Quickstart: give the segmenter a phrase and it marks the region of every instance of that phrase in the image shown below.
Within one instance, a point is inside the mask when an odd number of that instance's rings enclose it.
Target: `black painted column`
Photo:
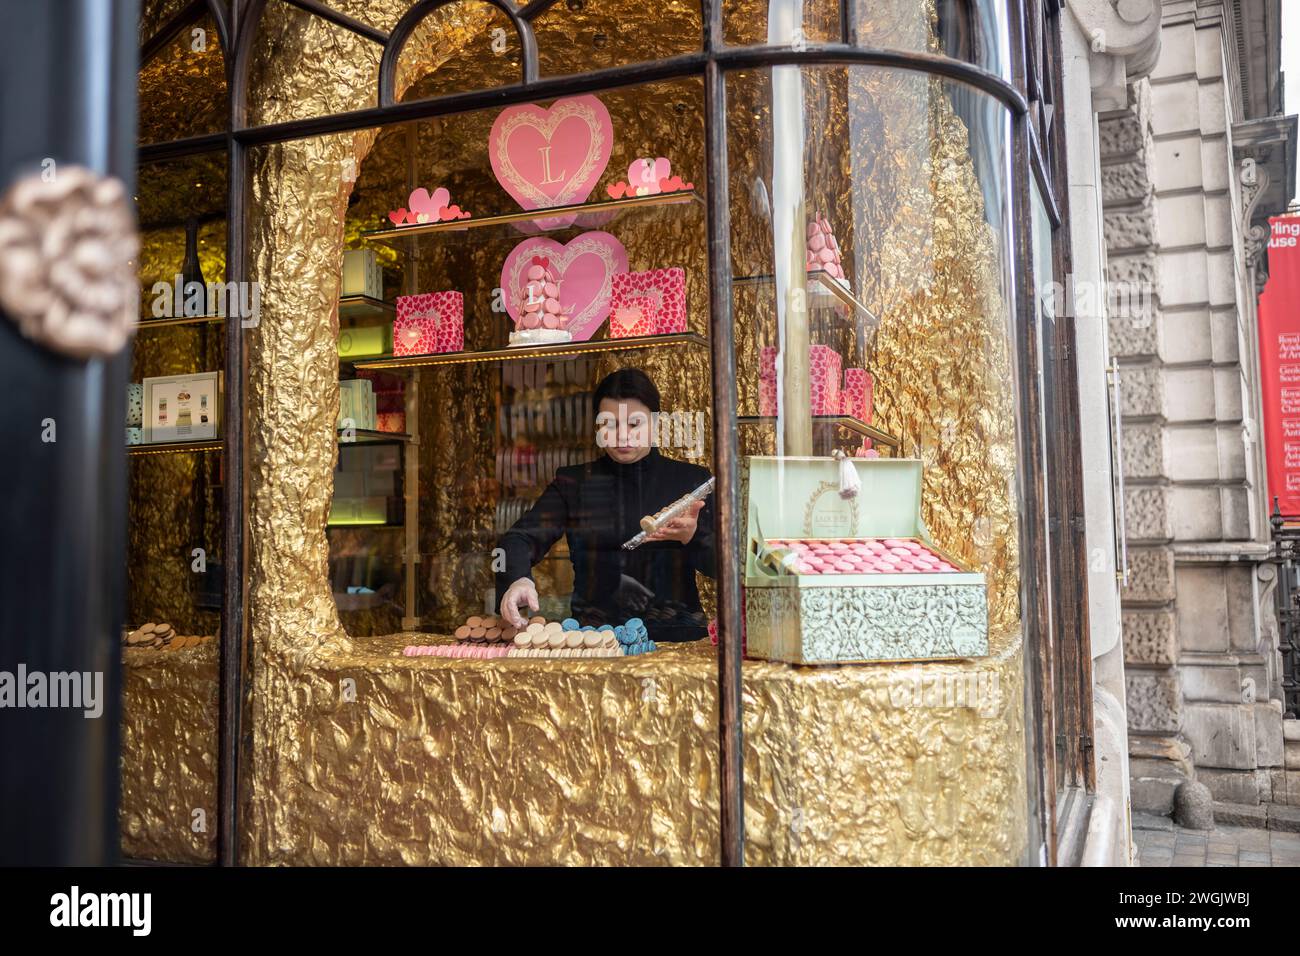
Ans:
[[[22,337],[8,316],[0,315],[0,706],[0,864],[97,864],[117,860],[120,709],[119,639],[124,611],[126,492],[124,427],[129,348],[112,357],[81,361],[63,357]],[[0,195],[21,176],[76,164],[123,180],[129,193],[134,189],[136,59],[139,50],[137,0],[0,0]],[[21,671],[28,675],[80,674],[79,688],[99,693],[78,707],[15,707],[15,693],[27,701],[33,684],[15,686]]]

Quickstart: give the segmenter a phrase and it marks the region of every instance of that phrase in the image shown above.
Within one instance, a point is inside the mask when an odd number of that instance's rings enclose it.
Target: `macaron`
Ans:
[[[580,626],[579,622],[575,619],[571,618],[567,618],[561,622],[562,628],[567,631],[572,630],[578,630]]]

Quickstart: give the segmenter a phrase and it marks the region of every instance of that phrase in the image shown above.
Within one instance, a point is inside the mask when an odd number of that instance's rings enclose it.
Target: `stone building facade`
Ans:
[[[1258,229],[1286,208],[1295,186],[1296,118],[1281,116],[1280,11],[1278,0],[1165,0],[1160,9],[1160,53],[1149,76],[1128,84],[1125,102],[1099,115],[1098,136],[1109,303],[1109,350],[1119,363],[1120,470],[1128,580],[1120,590],[1132,808],[1168,814],[1177,784],[1192,779],[1208,787],[1222,814],[1288,801],[1279,666],[1263,451],[1260,440],[1256,300],[1265,270]]]

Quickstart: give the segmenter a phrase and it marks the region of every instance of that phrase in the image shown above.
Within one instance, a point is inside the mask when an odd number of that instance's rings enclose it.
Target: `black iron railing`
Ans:
[[[1272,532],[1272,560],[1276,563],[1278,576],[1276,605],[1279,628],[1279,650],[1282,657],[1281,684],[1284,696],[1286,718],[1295,718],[1300,712],[1300,515],[1283,515],[1275,497],[1270,521]]]

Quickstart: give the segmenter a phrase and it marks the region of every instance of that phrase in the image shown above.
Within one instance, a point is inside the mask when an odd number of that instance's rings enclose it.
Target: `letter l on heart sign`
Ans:
[[[549,109],[532,104],[509,107],[496,116],[489,137],[489,159],[497,180],[522,208],[528,210],[583,203],[591,194],[606,169],[612,151],[613,131],[609,114],[603,103],[593,94],[556,100]]]

